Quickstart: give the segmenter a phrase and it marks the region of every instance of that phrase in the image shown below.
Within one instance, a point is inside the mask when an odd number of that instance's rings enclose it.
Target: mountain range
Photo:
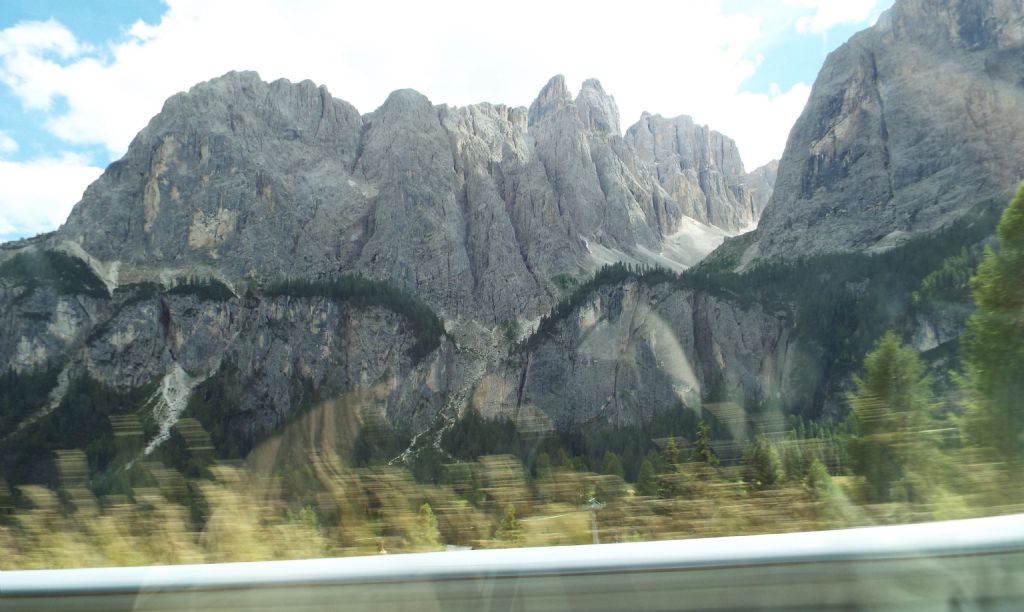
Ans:
[[[536,317],[558,301],[557,277],[584,278],[609,261],[628,261],[684,269],[696,263],[725,237],[754,226],[775,178],[769,170],[746,174],[733,141],[686,118],[644,117],[622,137],[615,103],[596,80],[587,80],[574,100],[560,75],[545,85],[529,109],[481,104],[459,108],[437,105],[413,90],[395,91],[377,111],[364,115],[311,82],[264,82],[250,72],[228,74],[172,98],[87,193],[51,242],[72,242],[116,274],[115,283],[151,277],[157,269],[179,269],[219,277],[232,284],[241,279],[326,278],[345,272],[383,279],[420,297],[450,319],[472,318],[492,325],[517,316]]]
[[[396,91],[376,111],[364,115],[310,81],[265,83],[253,72],[233,72],[174,96],[87,191],[58,232],[0,246],[0,365],[8,370],[0,419],[0,460],[11,481],[46,480],[53,471],[49,450],[83,446],[97,471],[112,461],[119,426],[143,432],[139,456],[165,449],[185,416],[202,424],[220,455],[238,457],[302,414],[321,414],[318,427],[371,422],[408,432],[421,447],[473,408],[486,417],[508,417],[525,431],[591,430],[649,422],[668,409],[706,414],[738,438],[755,418],[839,419],[854,364],[884,328],[895,328],[937,363],[960,334],[969,309],[962,294],[921,306],[910,297],[952,258],[978,251],[992,233],[995,207],[1024,177],[1024,9],[1017,0],[899,0],[879,21],[828,56],[780,161],[747,173],[734,141],[688,118],[645,114],[622,134],[615,102],[596,80],[586,80],[574,99],[560,75],[549,80],[530,107],[436,105],[412,89]]]

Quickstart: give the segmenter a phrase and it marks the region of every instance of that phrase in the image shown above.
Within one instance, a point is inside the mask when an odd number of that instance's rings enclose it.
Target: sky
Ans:
[[[686,114],[735,140],[748,170],[779,157],[826,55],[860,29],[870,26],[894,0],[632,0],[625,2],[547,0],[415,2],[380,0],[359,3],[325,0],[0,0],[0,242],[56,229],[102,170],[125,153],[132,138],[160,109],[169,96],[232,70],[257,70],[264,79],[314,80],[364,113],[374,111],[394,89],[414,88],[437,104],[464,105],[483,101],[528,106],[551,75],[563,74],[573,91],[587,78],[597,78],[618,103],[623,131],[645,111],[670,116]]]

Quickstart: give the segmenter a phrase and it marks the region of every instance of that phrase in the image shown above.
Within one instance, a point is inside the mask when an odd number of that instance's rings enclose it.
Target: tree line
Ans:
[[[355,275],[344,275],[336,278],[323,280],[289,279],[271,283],[261,291],[266,296],[284,296],[302,298],[325,298],[362,308],[377,307],[388,309],[403,317],[415,339],[413,346],[409,350],[409,356],[415,361],[419,361],[440,346],[441,339],[445,332],[443,321],[430,307],[414,296],[388,283]]]

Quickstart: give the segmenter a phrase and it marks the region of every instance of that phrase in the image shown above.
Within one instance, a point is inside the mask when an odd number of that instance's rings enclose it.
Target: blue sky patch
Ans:
[[[83,0],[72,2],[65,0],[3,0],[0,4],[0,30],[24,21],[46,21],[52,18],[72,30],[80,41],[99,46],[104,45],[107,41],[120,39],[131,25],[140,20],[150,23],[156,23],[166,10],[166,4],[160,0]]]

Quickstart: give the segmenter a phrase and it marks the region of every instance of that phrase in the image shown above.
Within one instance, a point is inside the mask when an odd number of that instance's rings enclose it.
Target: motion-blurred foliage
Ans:
[[[445,465],[440,484],[418,483],[407,468],[384,465],[354,468],[332,451],[310,452],[307,461],[312,475],[297,483],[288,473],[266,472],[242,463],[209,462],[205,477],[187,477],[156,462],[133,465],[134,482],[126,494],[97,495],[88,487],[86,455],[79,451],[60,451],[56,462],[61,485],[56,491],[39,486],[20,486],[15,502],[0,494],[0,544],[5,552],[0,561],[2,569],[188,563],[301,558],[440,550],[447,546],[482,548],[618,542],[809,530],[975,516],[1024,510],[1024,498],[1012,472],[977,448],[935,433],[951,424],[926,416],[912,422],[901,417],[877,426],[862,443],[899,448],[900,470],[885,473],[886,495],[880,498],[875,473],[829,473],[824,462],[842,452],[840,439],[798,438],[795,431],[758,437],[747,450],[743,463],[713,467],[695,453],[677,449],[672,439],[661,441],[663,452],[644,459],[637,482],[626,482],[612,452],[603,475],[544,460],[532,476],[515,455],[497,455]]]
[[[109,461],[116,471],[99,484],[90,476],[96,448],[55,451],[56,490],[32,484],[9,491],[0,483],[0,569],[239,561],[440,550],[446,546],[484,548],[668,539],[822,529],[1024,512],[1024,488],[1019,478],[1024,440],[1024,204],[1022,189],[999,222],[999,249],[988,251],[971,285],[979,308],[969,323],[961,385],[936,398],[918,356],[891,332],[875,342],[863,360],[847,423],[828,426],[794,417],[780,431],[755,431],[750,440],[728,440],[706,419],[666,416],[661,436],[651,426],[584,438],[518,431],[513,421],[485,421],[472,411],[439,435],[430,456],[437,465],[429,470],[404,465],[393,441],[371,439],[389,433],[371,418],[362,418],[356,453],[342,456],[337,445],[305,448],[299,461],[281,438],[267,442],[286,459],[279,464],[260,460],[257,448],[246,461],[215,461],[202,419],[186,418],[177,425],[175,456],[190,467],[182,472],[157,461]],[[140,428],[114,413],[107,416],[113,433]],[[953,262],[948,275],[959,287],[959,262]],[[743,453],[729,450],[746,443]]]

